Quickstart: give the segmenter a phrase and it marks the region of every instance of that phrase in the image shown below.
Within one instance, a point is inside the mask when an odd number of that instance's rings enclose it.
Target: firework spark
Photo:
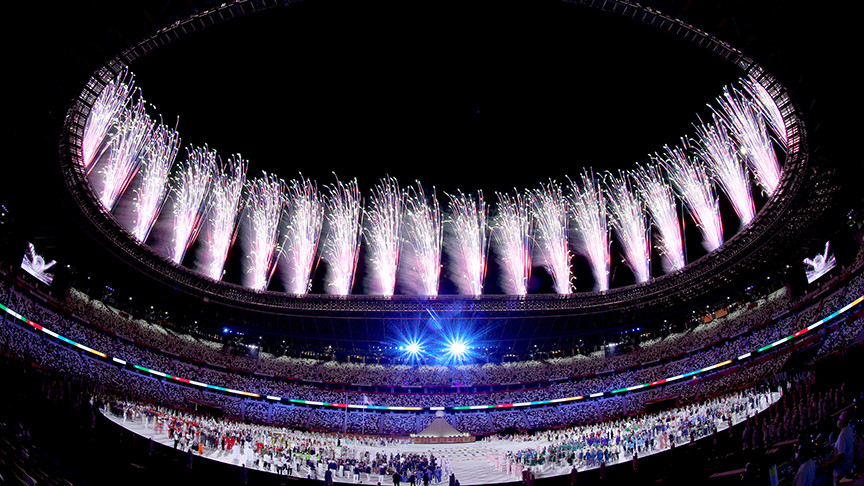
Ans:
[[[405,206],[404,223],[405,241],[411,250],[409,260],[412,264],[405,270],[410,270],[410,276],[406,280],[407,287],[412,287],[412,292],[424,296],[437,296],[439,287],[441,268],[441,258],[443,235],[441,212],[434,188],[430,198],[427,197],[419,181],[416,188],[412,187],[405,193]],[[416,285],[411,284],[416,281]]]
[[[236,239],[237,229],[237,218],[240,208],[243,187],[248,164],[240,155],[229,157],[227,163],[219,163],[213,178],[210,211],[203,230],[201,254],[198,271],[214,280],[221,280],[229,250]]]
[[[767,131],[765,120],[756,102],[752,101],[736,90],[725,88],[723,94],[717,101],[719,109],[714,111],[732,131],[739,144],[741,153],[745,157],[759,185],[769,196],[773,194],[779,184],[780,178],[780,167]]]
[[[383,179],[374,187],[369,207],[366,211],[367,230],[365,234],[369,252],[369,263],[372,271],[371,284],[373,291],[385,296],[390,296],[394,294],[396,277],[401,247],[401,233],[403,198],[398,182],[395,178],[389,177]]]
[[[109,155],[106,162],[99,171],[101,186],[99,193],[99,199],[103,206],[110,211],[125,191],[137,172],[141,162],[139,155],[148,146],[154,123],[146,113],[142,99],[131,108],[123,111],[117,124],[117,130],[112,136],[108,146]]]
[[[604,196],[598,181],[591,172],[583,172],[581,179],[581,187],[571,180],[570,207],[577,236],[577,250],[587,258],[595,281],[594,290],[604,291],[609,289],[610,250],[609,231],[607,224],[607,210]]]
[[[753,77],[741,78],[741,83],[745,91],[749,97],[758,103],[760,110],[770,126],[782,148],[786,150],[788,146],[788,136],[783,117],[775,101],[768,91]]]
[[[633,175],[623,173],[616,177],[610,174],[606,181],[606,188],[609,195],[608,199],[610,223],[616,234],[623,250],[625,260],[638,283],[647,282],[651,276],[651,255],[650,234],[645,205],[635,192],[630,181]]]
[[[553,285],[556,293],[565,295],[572,293],[570,258],[567,210],[567,203],[560,185],[550,180],[549,185],[543,185],[531,192],[531,201],[532,213],[534,221],[537,249],[544,266],[553,278]]]
[[[180,138],[177,131],[160,123],[154,130],[150,142],[141,155],[141,168],[139,172],[140,183],[134,191],[134,209],[135,219],[132,231],[134,237],[140,242],[145,242],[155,222],[161,211],[166,199],[171,168],[176,158],[180,144]]]
[[[275,175],[265,174],[248,182],[244,207],[244,213],[246,221],[244,242],[246,246],[244,264],[245,268],[243,282],[244,286],[260,292],[267,289],[274,270],[276,261],[281,249],[278,243],[279,233],[279,224],[285,204],[285,183]]]
[[[703,245],[709,252],[716,249],[723,244],[723,232],[719,209],[718,199],[715,194],[714,182],[707,172],[705,165],[697,158],[688,157],[682,147],[665,147],[665,156],[659,159],[678,194],[699,228],[703,237]]]
[[[289,186],[284,249],[282,255],[281,273],[286,292],[297,295],[305,295],[311,287],[311,277],[316,261],[316,255],[323,219],[323,206],[316,182],[301,177],[300,181],[292,180]]]
[[[328,186],[328,194],[325,200],[327,231],[323,247],[323,259],[327,262],[328,272],[326,279],[326,291],[331,294],[344,296],[350,294],[352,289],[357,265],[362,234],[362,210],[363,202],[356,178],[344,184],[337,179],[336,183]]]
[[[531,236],[533,228],[528,204],[518,192],[513,196],[502,193],[497,193],[498,203],[492,231],[499,262],[502,268],[501,284],[505,292],[512,295],[526,295],[532,266],[531,254],[532,250],[532,241]]]
[[[172,241],[169,252],[169,258],[179,265],[182,261],[188,248],[197,236],[208,203],[212,176],[216,163],[216,153],[205,147],[192,148],[187,151],[187,158],[173,178],[172,185],[173,222]]]
[[[108,83],[102,90],[93,105],[86,121],[82,139],[82,162],[84,170],[89,173],[95,163],[103,152],[108,133],[117,122],[122,112],[137,91],[134,86],[134,75],[123,69],[115,79]]]
[[[639,166],[633,178],[636,183],[640,195],[647,207],[654,225],[657,229],[657,245],[661,255],[665,272],[670,272],[681,269],[685,266],[682,237],[677,205],[675,201],[673,189],[666,183],[658,165]]]
[[[455,283],[460,294],[477,296],[482,294],[484,278],[486,274],[488,245],[487,210],[485,201],[482,192],[477,193],[476,201],[460,191],[455,195],[448,194],[450,201],[450,217],[447,221],[447,227],[451,235],[446,241]]]
[[[698,139],[696,147],[698,156],[704,161],[721,188],[727,196],[740,220],[742,226],[749,224],[755,215],[755,208],[752,196],[750,180],[745,166],[738,155],[738,148],[734,140],[730,136],[727,128],[722,121],[715,116],[713,123],[703,124],[696,127]]]

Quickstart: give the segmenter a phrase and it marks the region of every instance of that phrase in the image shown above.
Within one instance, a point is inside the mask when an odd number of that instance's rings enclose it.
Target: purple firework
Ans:
[[[311,286],[311,277],[316,261],[317,248],[323,220],[323,206],[315,182],[301,177],[301,180],[291,180],[287,194],[287,215],[284,232],[284,245],[282,254],[281,273],[286,292],[297,295],[307,294]]]
[[[404,240],[408,249],[406,261],[411,264],[405,266],[406,273],[405,286],[413,293],[423,296],[437,296],[438,292],[441,269],[441,259],[443,236],[441,213],[434,188],[430,198],[427,197],[422,187],[418,182],[417,187],[411,187],[404,196],[405,208],[403,229],[405,236]]]
[[[326,291],[330,294],[343,296],[350,294],[352,289],[358,260],[362,234],[362,214],[363,202],[356,178],[344,184],[337,179],[336,183],[328,186],[328,194],[325,200],[325,218],[327,229],[323,247],[323,259],[327,263],[328,273],[326,277]]]
[[[498,203],[496,207],[496,215],[493,219],[492,233],[499,262],[502,268],[501,285],[505,292],[512,295],[526,295],[532,266],[532,237],[533,227],[529,204],[518,192],[513,196],[503,193],[497,193]]]
[[[607,211],[605,199],[600,183],[594,176],[593,172],[583,172],[580,186],[570,180],[570,208],[576,234],[576,250],[587,258],[595,281],[594,290],[604,291],[609,289],[610,250],[609,233],[607,222]]]
[[[606,180],[607,193],[609,194],[608,203],[611,226],[615,231],[622,248],[627,265],[632,271],[637,283],[647,282],[651,276],[651,255],[650,234],[645,205],[633,189],[631,182],[632,174],[621,174],[617,177],[610,174]]]
[[[401,233],[403,202],[403,195],[395,178],[389,177],[383,179],[374,187],[369,208],[365,211],[367,227],[364,233],[367,241],[369,265],[371,269],[370,284],[372,291],[384,296],[390,296],[394,294],[396,277],[401,247]]]
[[[478,192],[476,200],[459,191],[456,195],[447,195],[450,199],[450,213],[447,225],[450,237],[445,241],[451,263],[451,271],[460,294],[476,296],[482,294],[484,278],[486,274],[488,245],[487,240],[488,233],[487,222],[487,208],[482,192]]]
[[[552,277],[555,293],[566,295],[572,293],[569,241],[569,229],[567,214],[567,204],[560,185],[552,181],[531,192],[532,214],[534,221],[536,248],[543,265]]]
[[[245,251],[243,285],[257,291],[263,291],[267,289],[274,270],[277,258],[281,251],[279,243],[279,225],[285,205],[285,183],[275,175],[264,173],[261,177],[255,178],[247,183],[246,196],[243,213],[245,219],[243,227]]]
[[[237,222],[248,163],[239,155],[229,157],[227,163],[219,163],[213,178],[210,209],[203,228],[201,255],[197,270],[213,280],[221,280],[229,250],[236,239],[237,229]]]
[[[173,221],[172,242],[169,249],[169,258],[178,265],[182,262],[187,250],[197,236],[201,221],[205,214],[209,199],[212,176],[216,163],[216,153],[205,146],[187,150],[187,158],[173,178],[172,183],[172,209]]]

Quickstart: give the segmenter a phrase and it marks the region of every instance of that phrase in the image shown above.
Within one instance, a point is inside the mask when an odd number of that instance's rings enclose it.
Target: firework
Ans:
[[[176,158],[180,144],[180,138],[176,130],[168,127],[161,123],[154,129],[150,142],[141,155],[141,168],[139,172],[140,183],[134,191],[134,209],[135,219],[132,231],[134,237],[140,242],[145,242],[159,214],[166,199],[171,168]]]
[[[85,124],[82,140],[82,164],[85,171],[89,172],[104,150],[106,138],[110,130],[117,122],[122,112],[137,91],[134,87],[134,76],[124,69],[118,76],[104,87],[93,104]]]
[[[214,280],[221,279],[229,250],[236,238],[237,218],[240,208],[242,193],[248,162],[237,155],[228,158],[227,163],[219,163],[213,177],[211,202],[208,217],[204,226],[202,239],[201,260],[198,266],[198,271]]]
[[[497,213],[494,220],[492,233],[499,262],[502,268],[501,284],[506,293],[516,295],[526,295],[532,266],[531,254],[532,250],[532,241],[531,236],[533,228],[528,205],[524,198],[517,193],[513,196],[497,192],[498,203],[496,207]]]
[[[531,204],[535,230],[537,249],[544,266],[553,278],[553,285],[556,293],[566,295],[572,292],[571,280],[570,255],[568,233],[567,204],[560,185],[550,180],[549,185],[542,185],[537,189],[531,192]]]
[[[718,199],[715,194],[714,181],[709,175],[705,166],[698,158],[692,158],[687,156],[684,149],[680,147],[671,148],[667,146],[665,150],[665,156],[659,159],[678,194],[699,228],[703,237],[703,245],[709,252],[716,249],[723,244],[723,232],[719,209]]]
[[[448,195],[450,202],[450,217],[447,221],[447,227],[452,235],[447,241],[448,253],[450,257],[452,272],[456,277],[455,282],[459,292],[464,295],[478,295],[482,294],[487,262],[487,237],[488,233],[487,224],[487,208],[482,192],[478,192],[476,201],[460,191],[455,195]]]
[[[417,188],[412,187],[405,193],[405,209],[403,229],[405,233],[405,241],[411,250],[409,259],[411,263],[409,267],[411,276],[405,280],[408,287],[414,287],[412,292],[425,296],[437,296],[438,292],[441,268],[441,257],[443,237],[441,213],[434,188],[429,199],[418,181]]]
[[[374,187],[369,207],[366,211],[367,230],[364,232],[369,250],[369,262],[371,269],[371,283],[374,291],[386,296],[394,295],[396,275],[401,247],[401,233],[403,197],[396,178],[388,177],[383,179]]]
[[[301,180],[291,180],[288,190],[287,219],[284,233],[285,237],[282,258],[281,272],[286,292],[297,295],[305,295],[311,287],[311,278],[316,259],[317,247],[321,231],[323,216],[323,206],[315,182],[301,177]]]
[[[117,124],[117,131],[113,134],[109,143],[109,155],[106,162],[99,172],[99,178],[102,186],[99,192],[99,200],[106,209],[110,211],[125,191],[137,172],[141,162],[139,155],[148,145],[152,132],[153,122],[146,113],[143,101],[139,100],[132,108],[123,111]]]
[[[278,240],[279,236],[279,224],[285,204],[285,183],[274,175],[264,173],[262,177],[255,178],[247,183],[246,197],[244,205],[245,225],[245,236],[244,241],[246,248],[244,263],[245,269],[243,283],[246,287],[259,291],[266,290],[275,268],[276,259],[281,250]]]
[[[172,185],[173,222],[172,241],[169,252],[169,258],[179,265],[182,261],[188,248],[197,236],[201,221],[206,211],[211,184],[211,180],[216,162],[216,153],[205,146],[189,149],[187,153],[187,159],[173,178]]]
[[[788,136],[783,117],[775,101],[766,89],[753,77],[741,78],[741,83],[745,91],[751,99],[757,102],[760,110],[770,126],[782,148],[786,150],[788,146]]]
[[[362,209],[363,203],[356,179],[344,184],[337,179],[336,183],[328,186],[328,194],[325,201],[326,211],[327,232],[323,247],[323,258],[328,264],[328,273],[326,277],[326,291],[331,294],[344,296],[350,294],[354,281],[362,234]]]
[[[727,127],[715,115],[713,123],[700,125],[696,127],[698,137],[697,148],[697,154],[706,164],[720,187],[727,196],[740,220],[742,226],[747,225],[755,215],[755,208],[751,192],[751,186],[746,167],[740,159],[735,141],[730,137]]]
[[[609,229],[607,225],[607,213],[605,199],[599,182],[591,172],[583,172],[581,179],[581,187],[571,180],[570,208],[577,236],[577,250],[587,258],[595,281],[594,290],[604,291],[609,289],[610,250]]]
[[[610,174],[606,181],[606,188],[609,195],[608,200],[610,223],[616,234],[623,250],[626,263],[633,273],[637,283],[647,282],[651,276],[651,251],[649,226],[646,216],[645,205],[633,189],[630,180],[633,174],[621,174],[617,177]]]
[[[654,225],[657,230],[657,243],[663,262],[664,270],[669,272],[681,269],[685,266],[682,237],[677,205],[675,201],[673,189],[666,183],[658,165],[638,166],[633,177],[641,197],[647,207]]]
[[[717,101],[720,108],[714,111],[732,131],[739,144],[741,154],[745,157],[759,185],[769,196],[775,192],[780,180],[780,167],[771,142],[768,136],[765,120],[757,104],[746,97],[736,90],[725,88],[723,94]]]

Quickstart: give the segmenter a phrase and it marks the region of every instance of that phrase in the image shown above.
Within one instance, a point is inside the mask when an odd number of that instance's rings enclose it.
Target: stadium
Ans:
[[[857,89],[825,52],[845,49],[844,29],[826,27],[829,10],[764,5],[597,1],[480,2],[446,5],[310,0],[67,5],[41,11],[31,4],[11,7],[21,24],[12,30],[14,51],[15,82],[7,190],[0,197],[0,299],[4,387],[0,481],[12,484],[189,483],[520,484],[853,484],[860,474],[861,343],[864,339],[864,257],[859,166],[848,119]]]

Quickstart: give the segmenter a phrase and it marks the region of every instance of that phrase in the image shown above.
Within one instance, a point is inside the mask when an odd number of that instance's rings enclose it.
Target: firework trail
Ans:
[[[529,207],[524,198],[518,192],[513,196],[501,193],[497,193],[498,202],[497,207],[497,214],[493,221],[493,229],[492,233],[499,262],[503,270],[501,278],[502,288],[508,294],[526,296],[532,265],[531,255],[532,251],[532,242],[531,235],[533,230]]]
[[[443,231],[441,213],[434,188],[429,200],[419,182],[416,188],[412,187],[405,194],[405,209],[403,229],[405,233],[405,241],[412,251],[409,252],[410,270],[410,277],[406,279],[406,287],[413,287],[413,293],[424,296],[437,296],[440,282]]]
[[[607,179],[605,186],[609,196],[608,200],[610,223],[616,234],[623,250],[626,263],[633,273],[637,282],[642,283],[647,282],[651,276],[651,255],[650,234],[645,205],[635,192],[630,181],[633,175],[623,173],[616,177],[610,174]]]
[[[145,242],[155,222],[161,211],[166,199],[171,168],[176,158],[180,144],[180,138],[178,132],[160,123],[154,130],[150,142],[141,155],[141,168],[139,172],[140,183],[134,191],[134,210],[135,218],[132,231],[134,237],[140,242]]]
[[[657,244],[662,258],[664,270],[668,273],[683,268],[685,264],[683,248],[683,241],[677,207],[672,188],[666,183],[658,165],[638,166],[633,177],[640,195],[647,207],[654,225],[657,229]]]
[[[109,132],[118,120],[122,112],[137,91],[134,86],[134,75],[124,69],[117,77],[105,86],[93,104],[85,124],[82,140],[82,162],[84,170],[88,173],[101,155],[104,148],[104,143]]]
[[[364,232],[369,250],[369,264],[372,270],[371,275],[371,284],[373,291],[385,296],[390,296],[394,295],[396,275],[401,247],[401,233],[403,198],[397,179],[390,177],[383,179],[374,187],[369,207],[366,211],[367,230]]]
[[[242,285],[257,291],[265,291],[269,285],[278,255],[282,251],[278,243],[279,233],[279,225],[286,199],[284,182],[274,175],[264,173],[262,177],[255,178],[248,182],[244,210],[246,220],[244,241],[246,248],[244,262],[245,270]]]
[[[326,293],[344,296],[350,294],[353,286],[362,235],[362,210],[363,202],[356,178],[344,184],[337,178],[336,183],[327,186],[328,193],[325,199],[325,220],[327,224],[327,230],[322,252],[324,261],[328,263],[328,273],[326,277]]]
[[[99,171],[102,186],[99,192],[99,199],[103,206],[110,211],[125,191],[137,172],[141,162],[139,155],[146,148],[149,143],[154,123],[146,113],[143,100],[139,100],[133,107],[122,112],[117,123],[117,130],[112,136],[108,146],[109,155],[105,164]]]
[[[713,123],[700,125],[696,127],[698,139],[696,146],[696,153],[704,161],[722,190],[726,194],[741,222],[742,227],[750,222],[755,215],[755,208],[752,196],[750,181],[746,167],[738,156],[738,146],[730,136],[727,127],[715,115]]]
[[[323,219],[323,205],[315,182],[301,177],[300,181],[291,180],[288,190],[287,219],[284,233],[285,237],[282,258],[281,273],[286,292],[297,295],[305,295],[311,287],[311,278],[316,261],[316,255]]]
[[[487,210],[485,201],[482,192],[478,192],[476,201],[460,191],[455,195],[448,195],[450,202],[450,218],[446,221],[451,237],[446,240],[448,253],[451,257],[451,265],[452,273],[456,276],[454,280],[460,294],[477,296],[482,294],[484,278],[486,274],[488,245]]]
[[[703,245],[709,252],[716,249],[723,244],[723,232],[719,209],[718,199],[715,194],[714,182],[707,172],[705,165],[697,158],[691,158],[687,156],[684,149],[679,147],[671,148],[667,146],[665,150],[665,156],[660,158],[660,162],[665,169],[669,178],[683,202],[699,228],[703,237]]]
[[[173,178],[172,185],[173,222],[172,241],[169,251],[169,258],[179,265],[182,261],[188,248],[197,236],[202,218],[204,217],[209,200],[212,174],[216,165],[216,153],[205,146],[187,149],[187,159]]]
[[[773,194],[779,184],[780,178],[780,167],[775,153],[767,132],[765,121],[756,103],[750,100],[737,91],[731,91],[724,87],[724,93],[717,101],[719,108],[714,111],[732,131],[739,144],[741,153],[745,156],[758,184],[769,196]]]
[[[587,258],[595,281],[594,290],[604,291],[609,289],[610,250],[609,231],[607,224],[607,212],[605,199],[599,182],[591,172],[583,172],[581,179],[581,187],[571,180],[570,207],[577,236],[577,250]]]
[[[212,279],[217,281],[221,279],[229,250],[234,242],[237,234],[237,222],[248,163],[240,155],[230,156],[226,164],[220,161],[213,176],[210,210],[203,229],[201,258],[197,270]]]
[[[567,203],[560,185],[551,180],[548,185],[542,185],[530,193],[530,198],[535,229],[537,250],[544,266],[553,278],[553,286],[556,293],[565,295],[572,293],[571,279],[570,256],[568,232]]]
[[[788,146],[788,136],[783,117],[775,101],[768,92],[754,77],[741,78],[741,83],[745,91],[749,97],[758,103],[761,112],[775,134],[777,140],[785,151]]]

